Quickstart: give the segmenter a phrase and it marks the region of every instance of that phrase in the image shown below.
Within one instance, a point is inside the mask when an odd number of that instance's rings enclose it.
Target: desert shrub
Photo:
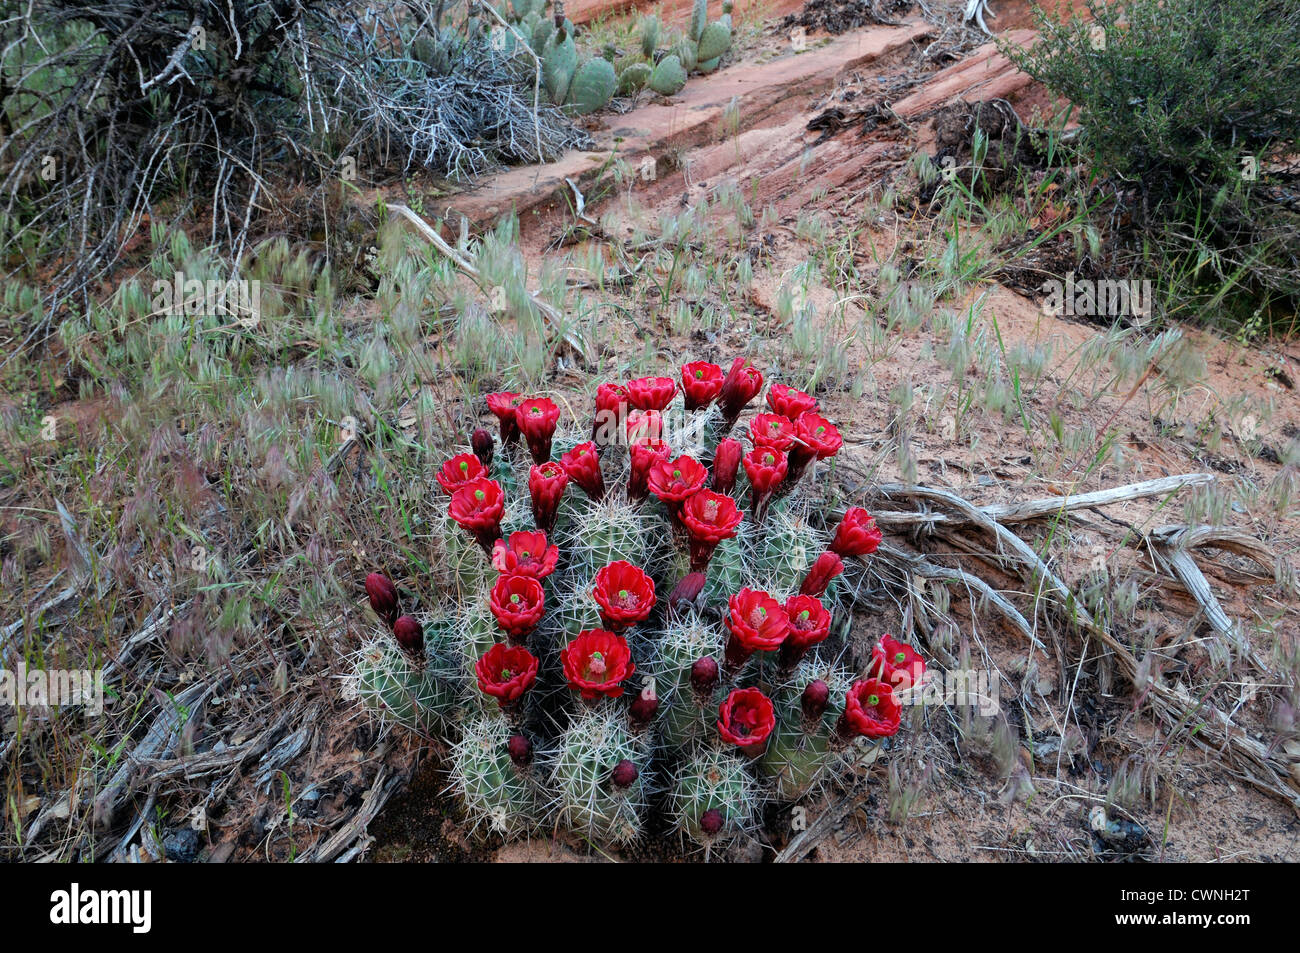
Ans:
[[[301,186],[338,189],[354,179],[376,180],[414,167],[456,177],[478,174],[504,162],[552,158],[585,138],[557,108],[535,102],[536,67],[522,52],[492,49],[485,19],[435,0],[387,0],[365,5],[346,0],[116,0],[49,0],[39,5],[0,0],[0,236],[9,252],[8,270],[38,277],[54,308],[71,300],[87,310],[93,286],[106,275],[146,221],[186,222],[206,230],[206,240],[236,260],[257,232],[261,213]]]
[[[1100,185],[1113,191],[1117,201],[1105,208],[1109,221],[1131,220],[1157,247],[1146,256],[1174,266],[1199,285],[1241,291],[1294,298],[1300,290],[1300,209],[1294,200],[1300,133],[1300,4],[1290,0],[1145,0],[1108,4],[1089,1],[1093,23],[1076,18],[1060,23],[1037,11],[1042,40],[1030,49],[1007,49],[1017,65],[1070,103],[1083,130],[1079,142]]]

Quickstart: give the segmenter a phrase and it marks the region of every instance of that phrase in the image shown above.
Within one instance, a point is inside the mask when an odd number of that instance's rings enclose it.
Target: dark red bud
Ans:
[[[634,727],[643,727],[651,722],[659,708],[659,701],[652,687],[647,686],[637,697],[630,707],[629,715]]]
[[[701,694],[710,694],[718,682],[719,672],[717,661],[710,657],[705,657],[697,660],[693,663],[691,671],[691,682],[694,689]]]
[[[532,744],[523,734],[516,734],[509,737],[507,743],[507,748],[510,758],[516,767],[524,768],[532,761]]]
[[[373,572],[366,577],[365,588],[371,605],[376,614],[391,627],[394,623],[399,613],[398,604],[398,593],[393,583],[384,574]]]
[[[393,631],[397,640],[404,650],[412,654],[418,654],[423,651],[424,643],[422,627],[412,616],[402,616],[393,623]]]
[[[829,701],[830,692],[827,683],[819,679],[808,683],[801,697],[801,705],[804,718],[811,722],[819,720],[826,709]]]
[[[638,778],[639,772],[635,765],[627,758],[619,762],[613,770],[611,778],[613,784],[617,787],[623,789],[629,788]]]
[[[724,816],[721,810],[714,808],[706,811],[700,818],[700,828],[704,834],[711,837],[717,835],[722,829],[724,822]]]
[[[706,584],[706,575],[702,572],[695,572],[687,575],[680,580],[670,593],[668,602],[670,610],[676,611],[682,603],[693,604],[700,594]]]
[[[471,436],[471,445],[475,455],[485,468],[490,468],[494,452],[494,445],[492,435],[484,428],[477,428]]]

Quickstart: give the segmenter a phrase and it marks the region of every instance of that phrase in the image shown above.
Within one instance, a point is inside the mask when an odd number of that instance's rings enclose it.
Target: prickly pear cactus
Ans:
[[[603,57],[588,60],[579,67],[573,78],[569,92],[569,102],[575,112],[579,114],[591,113],[607,105],[617,89],[618,80],[611,62]]]
[[[844,563],[868,559],[881,539],[869,514],[855,507],[829,525],[818,467],[843,441],[811,396],[780,384],[767,389],[765,412],[786,417],[795,441],[742,453],[753,432],[744,410],[764,393],[762,373],[738,359],[729,371],[703,361],[684,365],[679,378],[651,377],[594,387],[595,415],[564,419],[561,407],[582,407],[582,399],[498,393],[486,396],[498,439],[485,427],[435,474],[439,508],[410,549],[428,554],[434,568],[426,580],[371,573],[364,586],[378,627],[356,658],[347,684],[378,719],[451,742],[450,781],[470,827],[486,837],[516,837],[563,827],[580,843],[603,847],[629,846],[666,822],[688,845],[711,846],[750,833],[770,802],[795,800],[848,774],[900,727],[904,688],[924,676],[924,664],[913,650],[887,637],[869,658],[853,658],[841,640],[850,607],[835,591]]]
[[[678,56],[673,53],[660,61],[651,74],[648,84],[652,90],[661,95],[669,96],[678,92],[684,87],[687,80],[687,72]]]

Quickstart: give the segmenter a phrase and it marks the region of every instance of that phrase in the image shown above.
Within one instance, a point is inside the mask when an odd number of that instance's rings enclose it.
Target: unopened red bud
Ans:
[[[614,767],[611,777],[612,783],[617,787],[623,789],[629,788],[638,778],[639,772],[633,762],[627,759],[623,759]]]
[[[647,685],[637,697],[630,707],[629,716],[634,726],[643,727],[653,719],[659,706],[659,701],[653,687]]]
[[[711,837],[717,835],[723,827],[725,818],[721,810],[714,808],[706,811],[700,818],[700,827],[702,832],[706,835]]]
[[[804,718],[811,722],[819,720],[826,709],[829,701],[830,692],[827,683],[819,679],[808,683],[801,697],[801,706]]]
[[[494,445],[492,435],[484,428],[477,428],[471,436],[471,445],[475,455],[485,468],[490,468],[494,452]]]
[[[393,583],[384,574],[373,572],[366,577],[365,587],[371,606],[375,613],[391,627],[397,618],[399,613],[398,593]]]
[[[718,682],[719,670],[717,662],[712,657],[705,657],[697,660],[693,663],[691,671],[691,682],[694,689],[701,694],[710,694]]]
[[[419,654],[423,651],[424,643],[422,627],[413,617],[408,615],[399,617],[393,624],[393,632],[398,642],[404,650],[412,654]]]
[[[516,734],[509,737],[507,743],[507,749],[512,762],[519,768],[525,767],[531,762],[533,746],[529,740],[522,734]]]
[[[715,451],[711,477],[711,487],[716,493],[728,494],[734,486],[738,470],[744,453],[742,444],[734,439],[728,438],[719,442]]]
[[[693,604],[704,588],[706,580],[705,572],[694,572],[687,575],[680,580],[670,593],[668,602],[670,610],[676,611],[681,604]]]

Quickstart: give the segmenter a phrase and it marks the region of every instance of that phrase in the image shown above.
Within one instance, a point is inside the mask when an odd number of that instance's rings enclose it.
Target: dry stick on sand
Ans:
[[[875,488],[886,497],[907,498],[945,505],[955,511],[951,514],[913,513],[886,514],[895,518],[893,525],[946,524],[954,538],[959,527],[974,525],[993,537],[997,545],[996,563],[1016,573],[1042,597],[1057,597],[1074,623],[1097,640],[1112,654],[1124,674],[1141,691],[1147,691],[1149,702],[1159,717],[1177,730],[1187,727],[1190,742],[1206,753],[1223,755],[1240,780],[1285,801],[1300,814],[1300,795],[1283,779],[1291,776],[1287,764],[1208,701],[1208,690],[1197,699],[1181,684],[1170,685],[1139,672],[1141,667],[1132,652],[1112,634],[1108,626],[1095,620],[1066,585],[1027,544],[986,512],[951,492],[928,487],[891,484]],[[1097,506],[1096,494],[1085,494],[1078,498],[1053,501],[1057,506],[1044,510],[1047,500],[1011,506],[1003,512],[1024,518],[1075,508],[1077,500],[1092,497],[1086,505]],[[1135,498],[1135,485],[1111,491],[1125,498]],[[1188,530],[1192,538],[1204,543],[1216,537],[1194,534],[1206,532],[1200,528]],[[1205,474],[1196,474],[1181,487],[1204,481]],[[865,498],[870,491],[860,488],[857,493]],[[1247,547],[1258,556],[1263,554],[1257,547]],[[843,468],[861,474],[855,467]],[[1154,492],[1169,492],[1167,487]]]
[[[387,208],[412,223],[418,231],[460,270],[482,288],[482,279],[479,270],[462,256],[440,236],[432,226],[408,207],[401,204],[389,204]],[[531,302],[571,348],[590,363],[593,359],[584,343],[570,330],[566,329],[564,316],[559,310],[526,291]]]

